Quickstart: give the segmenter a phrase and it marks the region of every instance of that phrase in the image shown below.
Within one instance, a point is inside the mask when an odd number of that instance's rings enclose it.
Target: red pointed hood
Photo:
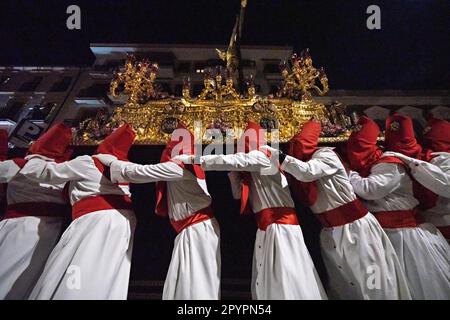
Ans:
[[[301,130],[289,140],[289,147],[288,154],[300,160],[305,161],[309,160],[313,153],[317,150],[318,142],[320,136],[321,130],[321,126],[320,122],[314,120],[310,120],[303,125]]]
[[[8,133],[6,130],[2,129],[0,129],[0,161],[3,161],[7,159],[8,157]]]
[[[354,130],[350,136],[347,145],[347,156],[351,169],[360,172],[364,176],[366,176],[373,164],[379,160],[383,152],[377,145],[377,139],[380,133],[380,128],[373,120],[365,116],[361,116],[358,122],[359,130]]]
[[[48,158],[54,159],[54,161],[60,163],[69,160],[71,156],[73,151],[70,147],[72,139],[72,132],[71,128],[62,123],[59,123],[53,126],[35,141],[30,147],[27,154],[36,154],[44,156]]]
[[[161,155],[160,162],[166,162],[171,160],[173,156],[180,155],[180,154],[191,155],[195,154],[195,139],[193,134],[183,123],[179,122],[178,126],[172,134],[171,139],[167,142],[166,146]]]
[[[258,150],[262,146],[266,144],[264,130],[261,126],[255,123],[256,122],[249,121],[247,126],[240,138],[238,142],[238,152],[243,152],[247,153],[254,150]]]
[[[386,149],[392,151],[401,153],[410,157],[416,158],[420,157],[422,147],[418,144],[414,134],[413,124],[411,118],[399,114],[395,114],[387,118],[386,123],[386,134],[385,132],[386,139],[385,143]]]
[[[128,161],[128,153],[132,145],[136,135],[134,131],[130,125],[126,124],[120,127],[114,131],[101,142],[97,148],[96,153],[99,154],[109,154],[117,157],[118,160]]]
[[[428,122],[428,126],[425,130],[423,138],[423,144],[426,149],[436,152],[450,152],[450,122],[442,119],[431,118]]]

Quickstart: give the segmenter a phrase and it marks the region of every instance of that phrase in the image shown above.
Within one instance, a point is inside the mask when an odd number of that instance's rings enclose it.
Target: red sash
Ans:
[[[28,161],[22,158],[14,158],[12,159],[11,159],[18,167],[22,169],[25,165],[27,162]]]
[[[423,222],[422,218],[418,214],[418,209],[417,207],[411,210],[406,210],[388,211],[374,212],[373,214],[383,228],[399,228],[416,227]]]
[[[328,228],[340,226],[353,222],[365,216],[368,212],[368,211],[361,202],[361,201],[357,199],[338,207],[333,209],[316,215],[319,220],[323,226]]]
[[[208,207],[201,209],[194,213],[190,216],[184,219],[175,221],[171,219],[170,222],[172,226],[175,230],[178,233],[191,226],[196,224],[210,219],[213,218],[213,213],[212,209],[209,205]]]
[[[265,231],[269,225],[274,223],[278,224],[299,225],[299,222],[294,208],[279,207],[277,208],[267,208],[260,211],[255,215],[257,224],[259,229]]]
[[[98,195],[84,198],[73,204],[72,209],[72,219],[74,220],[84,215],[94,212],[104,210],[132,210],[132,202],[130,197],[125,195]]]
[[[23,203],[19,203],[8,205],[3,219],[17,218],[30,216],[34,216],[39,217],[39,216],[54,217],[65,217],[68,212],[68,205],[64,204],[55,203],[37,202],[27,202]]]
[[[104,210],[133,210],[132,204],[131,197],[124,195],[105,194],[101,195],[89,196],[80,200],[73,204],[72,209],[72,221],[80,217],[93,212]],[[97,158],[93,157],[93,160],[96,167],[106,179],[110,180],[110,168],[102,164]],[[66,184],[65,189],[66,191],[68,188],[68,184]],[[128,183],[124,183],[124,185],[128,185]]]

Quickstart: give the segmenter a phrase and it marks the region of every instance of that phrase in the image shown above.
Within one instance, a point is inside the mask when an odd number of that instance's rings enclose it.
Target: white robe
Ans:
[[[371,213],[367,213],[367,215],[350,223],[340,226],[322,229],[320,239],[323,256],[330,282],[330,296],[340,299],[376,299],[380,300],[393,299],[411,299],[405,275],[395,251],[383,230]],[[311,161],[303,162],[287,155],[283,162],[281,168],[299,180],[305,182],[315,181],[318,188],[318,197],[316,203],[310,209],[317,215],[354,201],[356,196],[350,183],[345,169],[336,153],[330,148],[321,148],[312,155]]]
[[[257,300],[294,299],[328,299],[312,260],[304,242],[302,231],[299,225],[289,225],[272,223],[265,231],[258,229],[256,236],[253,259],[252,278],[252,297]],[[255,213],[267,208],[275,208],[279,207],[294,208],[294,204],[290,194],[286,179],[264,154],[260,151],[252,151],[248,153],[239,153],[231,155],[207,155],[200,158],[203,170],[230,171],[247,171],[251,173],[251,180],[249,198],[250,206]],[[234,198],[240,198],[240,180],[236,172],[231,172],[230,177]]]
[[[127,297],[135,223],[135,218],[132,210],[122,210],[108,209],[89,213],[74,220],[65,231],[49,257],[42,274],[30,295],[30,299],[46,300],[51,299],[126,299]],[[59,164],[46,162],[35,158],[29,160],[26,167],[22,169],[21,173],[33,180],[56,184],[70,182],[69,187],[70,200],[72,205],[78,201],[90,196],[103,195],[130,195],[128,186],[121,186],[114,184],[102,175],[96,167],[91,156],[80,156],[70,161]]]
[[[395,249],[406,274],[413,299],[450,299],[450,247],[437,228],[427,222],[416,227],[404,228],[384,228]],[[412,182],[402,166],[390,163],[381,163],[371,167],[371,174],[366,178],[361,178],[357,173],[352,173],[350,180],[356,193],[365,200],[365,203],[371,212],[406,210],[412,210],[418,205],[418,201],[414,198]]]
[[[213,218],[188,227],[181,231],[175,239],[172,256],[163,290],[163,300],[195,300],[199,299],[212,300],[220,300],[220,283],[221,269],[220,246],[220,233],[219,226],[215,218]],[[175,221],[184,220],[199,210],[209,207],[212,202],[204,180],[199,179],[189,171],[172,162],[166,162],[154,165],[141,165],[120,161],[114,161],[111,166],[111,178],[113,182],[146,183],[160,181],[167,181],[168,214],[170,219]]]
[[[415,160],[410,163],[411,173],[417,181],[430,190],[437,194],[438,198],[435,206],[422,212],[423,218],[428,222],[438,227],[450,227],[450,153],[441,153],[429,162]]]
[[[52,250],[56,244],[63,230],[65,218],[62,211],[60,216],[30,216],[4,219],[0,221],[0,299],[12,299],[17,300],[26,299],[35,285]],[[65,204],[62,194],[63,185],[50,185],[29,180],[18,173],[20,169],[11,159],[0,163],[0,183],[8,183],[7,194],[7,201],[8,205],[32,202],[39,202]],[[38,211],[33,214],[39,215]]]

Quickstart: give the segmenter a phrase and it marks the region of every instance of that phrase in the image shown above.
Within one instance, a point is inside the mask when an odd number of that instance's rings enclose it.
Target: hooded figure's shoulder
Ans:
[[[381,174],[388,173],[399,174],[403,174],[406,172],[404,167],[402,164],[398,163],[381,162],[374,165],[371,169],[371,173],[374,174]]]
[[[316,159],[320,160],[328,165],[328,166],[336,168],[344,168],[344,166],[341,161],[341,160],[337,154],[334,150],[336,148],[330,147],[321,147],[313,154],[312,159]]]
[[[441,153],[436,153],[432,159],[431,158],[430,163],[438,167],[445,172],[450,172],[450,153],[444,152],[439,152]]]
[[[93,168],[95,167],[95,163],[93,158],[89,155],[81,155],[67,162],[71,165],[69,166],[74,166],[87,169],[89,168]]]
[[[313,154],[312,158],[333,159],[331,160],[335,161],[337,158],[339,161],[339,158],[335,151],[333,147],[321,147]]]
[[[319,147],[317,151],[313,154],[316,155],[325,155],[332,154],[336,155],[334,149],[336,148],[332,147]]]
[[[81,155],[69,161],[74,162],[80,162],[93,163],[94,161],[92,156],[88,155]]]

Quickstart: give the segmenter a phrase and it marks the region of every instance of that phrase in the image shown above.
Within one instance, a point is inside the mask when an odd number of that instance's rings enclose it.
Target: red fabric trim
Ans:
[[[356,199],[353,201],[345,204],[341,206],[325,212],[316,215],[319,220],[323,226],[328,228],[340,226],[353,222],[365,216],[368,212],[367,208],[362,204],[360,200]]]
[[[110,168],[106,166],[104,166],[98,158],[92,157],[93,160],[96,167],[101,173],[104,176],[109,180],[110,180]]]
[[[244,145],[244,152],[248,153],[253,150],[259,150],[261,146],[265,144],[265,138],[262,127],[252,121],[248,121],[247,126],[240,138],[237,144],[239,150],[240,146]],[[241,172],[241,197],[240,214],[251,214],[252,212],[249,202],[249,194],[250,190],[251,174],[248,172]],[[270,152],[265,152],[262,150],[260,150],[268,157],[270,158]],[[256,137],[252,134],[256,132]]]
[[[383,228],[399,228],[416,227],[424,221],[419,217],[417,208],[416,208],[412,210],[383,211],[379,212],[374,212],[373,214]]]
[[[159,216],[164,217],[168,216],[167,188],[167,181],[158,181],[155,188],[156,190],[156,200],[155,213]],[[187,165],[179,161],[173,160],[169,160],[170,161],[175,163],[180,166],[180,167],[189,171],[199,179],[201,180],[205,180],[205,174],[203,170],[199,165]]]
[[[259,229],[265,231],[269,225],[274,223],[278,224],[299,225],[299,222],[294,208],[279,207],[277,208],[267,208],[260,211],[255,215],[257,224]]]
[[[399,164],[405,167],[407,167],[407,166],[403,161],[396,157],[392,156],[385,156],[387,157],[382,157],[380,158],[371,165],[371,167],[372,167],[378,164],[385,163],[390,163]]]
[[[249,172],[241,172],[241,179],[242,177],[241,184],[241,197],[240,210],[240,214],[246,215],[248,214],[252,214],[252,212],[249,201],[250,186],[251,180],[251,173]]]
[[[38,217],[40,216],[55,217],[64,217],[68,214],[68,210],[69,206],[65,204],[52,203],[40,202],[26,202],[24,203],[19,203],[8,205],[3,219],[17,218],[30,216],[34,216]]]
[[[184,219],[180,220],[172,220],[171,218],[170,222],[172,226],[175,230],[178,233],[191,226],[196,224],[210,219],[214,217],[212,208],[209,205],[208,207],[201,209],[194,213],[190,216]]]
[[[304,182],[297,179],[291,175],[289,175],[289,180],[288,180],[290,187],[291,192],[294,197],[298,202],[303,203],[310,207],[316,203],[318,196],[318,190],[317,181],[308,182]],[[303,159],[298,159],[301,161],[306,162],[310,161],[315,152],[319,150],[318,147],[314,152],[310,154]]]
[[[94,212],[104,210],[132,210],[132,202],[130,197],[125,195],[98,195],[84,198],[75,203],[72,208],[72,219],[74,220],[84,215]]]
[[[437,226],[438,229],[447,240],[450,240],[450,226]]]
[[[155,213],[159,216],[164,217],[168,216],[168,212],[167,191],[167,185],[166,181],[158,181],[155,186],[156,192],[156,200]]]
[[[28,161],[22,158],[14,158],[12,159],[11,159],[18,167],[22,169],[25,165],[27,162]]]
[[[96,167],[101,173],[103,176],[109,180],[111,180],[110,171],[110,167],[103,165],[99,159],[95,157],[92,157],[93,160]],[[124,185],[129,186],[129,183],[127,182],[121,182],[119,183],[114,183],[117,185]]]
[[[252,173],[248,172],[243,171],[245,172],[241,172],[241,197],[240,210],[240,214],[245,215],[252,214],[253,212],[250,205],[249,201],[250,185],[252,178],[251,174]],[[260,151],[264,153],[269,159],[271,158],[271,154],[269,151],[259,150]],[[278,164],[278,168],[281,174],[285,175],[284,174],[279,163]]]

